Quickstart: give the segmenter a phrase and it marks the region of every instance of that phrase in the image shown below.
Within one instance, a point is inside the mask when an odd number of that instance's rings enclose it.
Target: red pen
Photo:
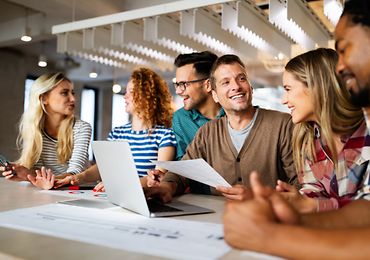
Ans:
[[[68,186],[68,190],[91,190],[94,188],[90,186],[85,186],[71,185],[72,186]]]

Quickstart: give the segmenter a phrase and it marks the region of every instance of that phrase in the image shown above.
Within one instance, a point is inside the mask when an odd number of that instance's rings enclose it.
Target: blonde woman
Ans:
[[[146,178],[148,170],[154,169],[156,167],[150,160],[173,160],[176,152],[176,139],[171,127],[172,116],[171,101],[171,95],[167,86],[163,79],[152,70],[145,68],[139,68],[132,73],[128,83],[125,96],[126,112],[130,114],[132,118],[131,123],[115,128],[108,134],[108,140],[111,141],[123,140],[128,142],[130,146],[138,173],[141,178],[142,185],[146,187]],[[100,180],[98,168],[94,165],[85,171],[74,176],[69,176],[61,180],[57,180],[56,187],[68,184],[78,184]],[[104,191],[104,187],[102,182],[95,187],[95,191]]]
[[[19,127],[18,144],[21,150],[21,155],[17,162],[12,165],[12,170],[3,172],[3,176],[12,180],[29,180],[35,185],[46,189],[51,188],[54,181],[54,176],[74,175],[81,172],[85,169],[88,159],[88,150],[91,134],[91,126],[86,122],[76,119],[74,115],[75,103],[74,89],[71,81],[61,73],[41,75],[31,87],[30,94],[29,106],[22,116]]]
[[[370,139],[368,135],[361,108],[351,104],[349,94],[345,87],[339,84],[335,72],[335,68],[338,61],[338,55],[334,50],[322,48],[307,52],[292,59],[287,63],[283,77],[283,81],[285,92],[282,102],[291,110],[292,120],[295,125],[293,136],[293,155],[302,188],[299,194],[291,185],[278,181],[277,189],[301,212],[309,212],[329,210],[339,208],[356,198],[361,198],[363,194],[362,181],[368,170],[367,166],[369,158],[363,158],[362,150],[370,145]]]

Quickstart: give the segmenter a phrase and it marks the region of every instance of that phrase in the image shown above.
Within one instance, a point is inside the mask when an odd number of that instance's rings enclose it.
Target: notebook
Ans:
[[[111,203],[148,217],[160,217],[184,215],[195,214],[210,213],[215,211],[209,209],[181,202],[176,200],[166,205],[154,200],[146,200],[135,165],[131,150],[128,142],[122,141],[93,141],[92,146],[93,150],[101,177],[104,184],[108,199]]]

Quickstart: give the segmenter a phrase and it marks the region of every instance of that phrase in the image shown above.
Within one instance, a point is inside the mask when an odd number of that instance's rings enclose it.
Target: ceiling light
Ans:
[[[114,85],[112,87],[112,91],[117,94],[117,93],[121,92],[122,88],[120,84],[116,83],[114,83]]]
[[[39,57],[38,66],[41,67],[46,67],[47,65],[47,60],[45,55],[40,55]]]
[[[31,30],[29,26],[28,25],[28,10],[26,7],[25,12],[25,29],[24,33],[21,37],[21,40],[25,42],[28,42],[32,40],[31,34]]]
[[[98,73],[94,70],[93,70],[89,73],[89,77],[92,78],[97,78],[98,77]]]
[[[31,31],[29,27],[27,27],[26,26],[24,35],[21,36],[21,40],[25,42],[28,42],[32,40],[32,37],[29,35],[31,35],[30,31]]]

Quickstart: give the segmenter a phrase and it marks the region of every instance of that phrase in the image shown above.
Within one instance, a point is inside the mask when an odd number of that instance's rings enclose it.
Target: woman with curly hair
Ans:
[[[30,90],[29,106],[22,116],[19,127],[18,143],[21,151],[21,155],[17,162],[11,165],[3,174],[7,179],[19,181],[24,180],[30,180],[33,184],[42,188],[51,188],[53,184],[43,183],[43,177],[47,178],[51,183],[55,176],[61,177],[68,175],[78,174],[83,171],[86,167],[88,159],[88,150],[91,134],[91,126],[86,122],[76,119],[74,115],[75,101],[74,91],[72,82],[63,74],[59,72],[58,73],[46,74],[41,76],[35,81]]]
[[[138,174],[144,187],[146,184],[147,171],[156,167],[150,160],[174,160],[176,143],[174,132],[170,129],[172,118],[171,95],[167,86],[163,79],[152,70],[145,68],[139,68],[132,73],[128,83],[125,96],[126,112],[130,114],[132,119],[131,123],[115,128],[108,134],[108,141],[127,141],[130,145]],[[74,185],[89,182],[95,181],[100,179],[98,168],[94,165],[85,171],[75,176],[68,176],[62,180],[58,180],[55,185],[57,187],[70,183]],[[99,183],[94,190],[99,191],[104,191],[103,183]]]

